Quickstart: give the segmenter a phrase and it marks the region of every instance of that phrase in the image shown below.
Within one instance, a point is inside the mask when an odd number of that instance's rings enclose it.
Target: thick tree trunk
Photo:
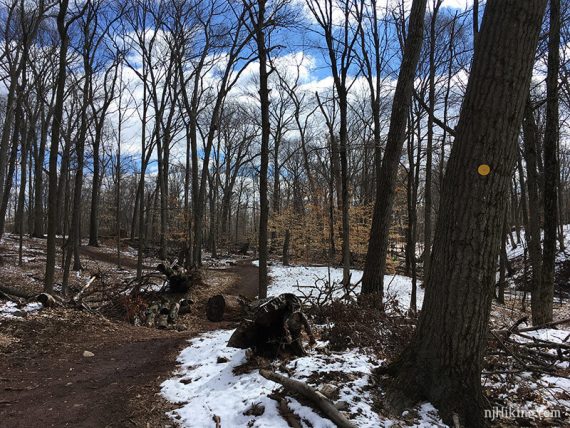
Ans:
[[[411,9],[408,34],[405,44],[403,58],[395,91],[385,152],[376,186],[376,198],[364,271],[362,281],[362,294],[377,293],[381,298],[383,294],[383,283],[388,245],[389,230],[391,222],[393,200],[395,192],[397,173],[402,149],[406,134],[407,117],[412,98],[413,83],[423,41],[424,18],[426,6],[426,0],[414,0]]]
[[[414,339],[401,356],[387,371],[396,377],[391,381],[389,397],[392,405],[398,407],[423,399],[431,401],[438,409],[445,423],[454,424],[454,415],[458,415],[461,426],[474,427],[485,426],[482,409],[485,405],[481,388],[481,365],[486,344],[488,323],[495,283],[496,267],[501,242],[504,217],[511,178],[516,159],[517,139],[523,114],[533,61],[546,1],[488,0],[477,47],[445,178],[424,302]],[[483,164],[490,165],[490,175],[478,175],[478,167]]]

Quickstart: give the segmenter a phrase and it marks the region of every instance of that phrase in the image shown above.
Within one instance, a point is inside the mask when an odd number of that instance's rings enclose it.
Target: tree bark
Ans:
[[[268,183],[269,148],[270,130],[269,103],[269,95],[267,61],[267,49],[264,30],[265,20],[266,0],[259,0],[255,26],[255,38],[257,45],[259,60],[259,92],[261,107],[261,138],[260,193],[260,212],[258,246],[259,254],[259,298],[263,298],[267,297],[268,278],[268,270],[267,266],[268,256],[268,220],[269,216]]]
[[[533,313],[533,318],[541,318],[540,309],[540,301],[542,278],[542,258],[541,241],[539,191],[538,192],[539,181],[537,169],[536,151],[538,131],[530,99],[528,97],[525,109],[525,115],[523,123],[523,140],[527,177],[527,186],[529,199],[528,212],[528,226],[525,232],[528,247],[529,257],[531,268],[531,309]]]
[[[445,178],[424,302],[415,335],[410,345],[387,371],[394,376],[389,388],[389,399],[392,406],[398,408],[423,399],[431,401],[439,410],[444,421],[451,425],[458,416],[461,426],[478,427],[487,425],[482,410],[485,406],[481,388],[481,363],[487,340],[487,331],[508,193],[516,156],[517,138],[523,115],[528,86],[546,1],[488,0],[469,81]],[[490,165],[490,175],[478,175],[478,167],[482,164]]]
[[[67,60],[67,53],[69,42],[69,38],[67,33],[66,18],[69,0],[61,0],[57,20],[58,33],[60,37],[60,49],[58,63],[56,101],[55,101],[51,135],[49,164],[48,207],[48,219],[46,263],[46,267],[44,281],[44,293],[53,294],[53,284],[55,271],[56,251],[56,236],[58,220],[57,216],[58,212],[58,199],[57,195],[58,187],[57,165],[58,157],[59,141],[64,104]]]
[[[368,294],[375,293],[382,297],[384,275],[388,245],[389,230],[391,222],[392,208],[395,192],[397,173],[402,149],[406,134],[407,117],[412,98],[413,83],[423,41],[423,34],[426,0],[414,0],[410,15],[408,35],[405,44],[403,58],[393,100],[390,124],[385,152],[376,186],[376,198],[368,247],[362,281],[362,294]]]
[[[533,325],[541,325],[553,320],[553,306],[554,284],[558,216],[557,208],[558,200],[558,160],[557,152],[559,133],[558,77],[560,65],[560,0],[550,0],[550,21],[548,47],[548,59],[546,85],[547,91],[545,132],[544,139],[544,232],[542,274],[541,283],[537,298],[532,298],[540,306],[533,309]]]

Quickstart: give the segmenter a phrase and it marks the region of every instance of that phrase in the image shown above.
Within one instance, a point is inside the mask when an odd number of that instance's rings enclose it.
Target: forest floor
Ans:
[[[192,313],[180,317],[187,329],[181,332],[134,326],[125,321],[105,318],[99,315],[72,309],[45,309],[27,314],[25,318],[8,316],[0,317],[0,425],[12,428],[23,427],[171,427],[174,423],[164,414],[174,407],[158,394],[161,383],[170,376],[176,365],[176,358],[189,339],[205,332],[229,326],[219,323],[210,323],[205,316],[205,305],[209,296],[219,293],[238,294],[254,297],[257,291],[257,268],[248,263],[238,263],[234,266],[222,269],[206,269],[203,289],[194,291]],[[33,287],[41,278],[41,273],[35,263],[41,264],[43,256],[40,251],[44,243],[40,240],[30,240],[26,245],[24,267],[14,268],[15,256],[10,242],[0,245],[3,261],[0,273],[5,285],[17,286],[24,277],[28,280],[28,287]],[[116,262],[116,256],[110,247],[82,247],[83,262],[93,270],[110,269]],[[128,253],[122,256],[122,266],[128,270],[136,268],[134,255]],[[84,356],[85,350],[94,356]]]
[[[226,342],[237,324],[228,322],[212,323],[205,318],[208,297],[220,293],[255,297],[258,289],[258,269],[251,259],[235,257],[216,259],[205,257],[203,284],[191,291],[192,311],[179,317],[184,331],[137,327],[119,317],[68,308],[43,308],[37,303],[20,306],[18,317],[10,314],[18,308],[0,302],[0,427],[125,427],[216,426],[211,417],[221,418],[223,426],[283,427],[288,425],[274,399],[281,393],[276,384],[262,378],[256,370],[260,362],[250,360],[246,351],[227,347]],[[276,362],[268,367],[304,381],[315,389],[325,386],[334,387],[337,402],[348,406],[345,412],[358,427],[395,426],[445,426],[430,403],[423,403],[398,417],[389,416],[382,407],[383,393],[376,383],[374,370],[399,353],[414,328],[400,322],[407,319],[412,279],[401,275],[386,275],[386,301],[395,316],[381,316],[375,312],[343,304],[316,306],[308,313],[314,323],[317,344],[306,357]],[[570,412],[570,362],[563,363],[547,373],[534,373],[516,366],[517,358],[500,353],[488,358],[486,373],[483,377],[487,395],[499,408],[562,409],[562,417],[548,420],[551,426],[564,425]],[[40,293],[45,263],[45,240],[26,238],[23,243],[22,265],[18,266],[18,241],[10,235],[0,243],[0,284]],[[284,266],[274,261],[270,269],[271,282],[268,294],[294,293],[303,299],[318,301],[329,284],[340,284],[342,269],[319,266]],[[70,286],[76,293],[94,273],[110,285],[133,278],[137,253],[126,245],[121,253],[121,269],[117,268],[116,248],[111,240],[100,247],[81,247],[83,271],[71,275]],[[524,271],[519,254],[511,251],[509,256],[517,273],[509,280],[506,305],[493,304],[491,326],[495,329],[507,329],[527,314],[522,293],[516,290]],[[559,292],[555,304],[555,319],[570,318],[570,306],[563,285],[568,282],[570,251],[558,254],[557,265]],[[301,400],[286,396],[288,412],[296,415],[301,426],[330,427],[332,423]],[[570,338],[569,325],[527,333],[566,347]],[[543,426],[545,421],[531,417],[502,423],[497,426]],[[159,260],[147,256],[144,272],[152,272]],[[351,280],[357,284],[363,272],[354,269]],[[61,269],[56,270],[56,291],[60,289]],[[418,307],[423,302],[423,288],[418,288]],[[265,413],[248,413],[261,406]],[[160,288],[162,278],[155,285]]]

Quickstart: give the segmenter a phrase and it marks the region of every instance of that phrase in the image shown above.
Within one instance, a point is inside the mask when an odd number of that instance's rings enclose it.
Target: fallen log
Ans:
[[[494,330],[493,333],[498,334],[508,334],[520,332],[529,332],[539,330],[541,329],[554,327],[563,324],[570,323],[570,318],[567,318],[551,322],[536,326],[529,327],[518,329],[518,325],[524,321],[526,321],[526,317],[523,317],[522,319],[516,322],[514,326],[513,326],[508,329],[498,330]]]
[[[154,327],[156,316],[159,310],[159,305],[155,302],[149,306],[146,312],[146,326],[149,327]]]
[[[171,304],[168,316],[168,322],[173,323],[175,323],[178,317],[179,312],[180,308],[180,303],[175,302]]]
[[[41,303],[44,307],[48,308],[58,306],[62,306],[63,304],[59,301],[55,299],[55,297],[50,294],[46,293],[40,293],[36,298],[37,301]]]
[[[177,318],[177,314],[179,307],[179,303],[174,303],[172,304],[168,301],[164,301],[160,304],[160,308],[158,313],[158,317],[156,323],[156,327],[160,329],[167,329],[171,320],[171,315],[175,315],[173,322]]]
[[[82,297],[85,293],[90,287],[98,276],[94,275],[92,276],[91,276],[87,283],[86,283],[78,293],[77,295],[73,297],[73,301],[77,303],[78,302],[80,302]]]
[[[19,304],[23,304],[25,301],[24,299],[19,297],[8,294],[2,291],[0,291],[0,299],[4,299],[6,300],[15,302]]]
[[[1,292],[10,296],[12,296],[27,299],[34,297],[34,293],[14,287],[3,285],[4,286],[0,286],[0,292]]]
[[[324,414],[340,428],[356,428],[356,426],[337,410],[333,403],[323,395],[319,393],[305,383],[294,379],[288,378],[272,371],[264,369],[260,369],[260,374],[265,378],[274,382],[281,384],[285,389],[291,393],[299,394],[314,404],[316,408]]]
[[[218,294],[218,295],[213,296],[208,300],[206,313],[208,320],[215,322],[224,321],[236,321],[242,319],[246,312],[247,308],[247,300],[239,296]]]

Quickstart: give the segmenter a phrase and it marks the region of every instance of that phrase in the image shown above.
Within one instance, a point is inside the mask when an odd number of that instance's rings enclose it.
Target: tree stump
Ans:
[[[207,306],[207,319],[214,322],[224,321],[234,321],[242,319],[246,311],[247,306],[247,302],[244,297],[229,295],[224,295],[220,294],[211,297],[208,301]]]

